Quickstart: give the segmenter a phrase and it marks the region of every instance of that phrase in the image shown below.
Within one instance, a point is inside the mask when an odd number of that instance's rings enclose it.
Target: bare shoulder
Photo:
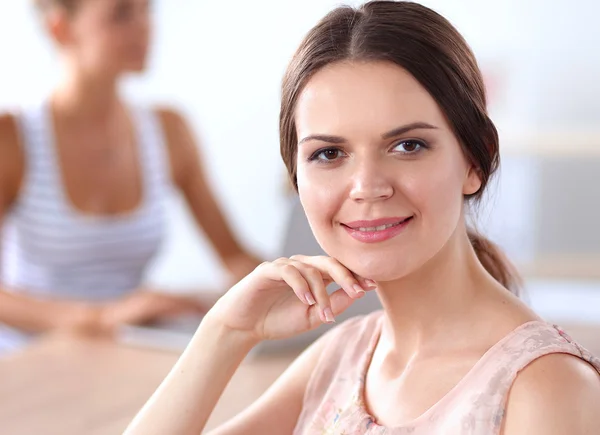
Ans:
[[[20,152],[20,142],[18,126],[16,117],[10,113],[2,113],[0,116],[0,151],[3,156],[13,155],[14,156]]]
[[[195,148],[195,142],[193,138],[192,129],[186,117],[179,111],[171,107],[166,107],[162,106],[155,109],[155,110],[164,132],[169,148],[174,147],[187,147]]]
[[[159,106],[154,109],[161,122],[162,127],[171,131],[180,128],[187,126],[185,118],[181,112],[176,109],[172,107],[166,106]]]
[[[168,107],[158,107],[155,111],[162,127],[170,160],[171,171],[174,182],[181,187],[187,183],[194,173],[199,171],[199,150],[192,130],[187,120],[183,114],[175,109]]]
[[[19,130],[16,117],[12,114],[8,113],[0,114],[0,209],[8,208],[17,196],[23,176],[25,163],[24,160],[25,157],[21,146]]]
[[[600,375],[594,367],[583,360],[568,354],[550,354],[536,360],[526,367],[517,377],[509,394],[503,431],[502,435],[560,435],[564,434],[577,435],[590,435],[600,433]]]

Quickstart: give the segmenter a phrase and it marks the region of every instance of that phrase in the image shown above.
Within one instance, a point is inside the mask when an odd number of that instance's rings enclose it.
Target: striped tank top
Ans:
[[[136,209],[125,214],[112,216],[96,216],[84,213],[75,208],[68,197],[63,181],[54,138],[49,105],[45,103],[21,111],[18,117],[26,164],[25,174],[18,199],[6,217],[2,233],[0,280],[5,288],[37,297],[69,300],[102,301],[117,298],[137,288],[143,280],[146,268],[158,249],[163,236],[165,219],[164,203],[169,183],[168,157],[160,122],[153,111],[137,107],[130,107],[139,151],[143,194],[142,202]],[[20,347],[33,337],[0,323],[0,352]]]

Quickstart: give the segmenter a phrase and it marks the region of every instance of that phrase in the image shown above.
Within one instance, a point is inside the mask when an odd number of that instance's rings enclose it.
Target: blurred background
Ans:
[[[490,112],[500,132],[503,163],[498,180],[476,217],[480,229],[507,251],[526,277],[526,299],[545,317],[558,322],[600,324],[600,50],[600,3],[594,0],[573,0],[567,4],[558,0],[423,0],[424,4],[445,15],[467,39],[479,60],[488,87]],[[291,219],[301,212],[286,186],[286,174],[279,153],[278,123],[280,82],[286,65],[306,31],[340,1],[324,0],[262,0],[246,1],[158,0],[154,2],[155,33],[150,65],[145,75],[129,77],[122,90],[131,99],[152,104],[165,103],[184,111],[198,136],[208,174],[218,200],[242,242],[263,258],[276,258],[283,252],[315,249],[305,238],[311,236],[305,224]],[[47,94],[58,79],[60,71],[57,56],[37,20],[30,1],[0,0],[0,111],[35,102]],[[167,239],[148,273],[148,280],[170,291],[193,287],[219,289],[225,280],[215,255],[193,221],[182,200],[175,192],[171,193]]]
[[[600,219],[600,57],[598,53],[600,5],[592,0],[576,0],[566,7],[563,2],[542,0],[482,2],[474,0],[432,0],[422,2],[447,16],[465,36],[475,52],[488,83],[492,116],[499,127],[504,160],[500,181],[480,214],[481,226],[519,262],[534,274],[579,278],[600,278],[600,233],[595,226]],[[219,201],[243,241],[266,259],[278,255],[291,203],[285,192],[285,174],[278,150],[279,85],[285,67],[301,38],[311,25],[339,2],[327,0],[269,0],[217,2],[155,0],[156,31],[149,71],[126,82],[123,90],[132,98],[152,103],[165,102],[181,109],[189,118],[200,140],[209,173]],[[28,1],[0,0],[0,56],[2,63],[0,86],[0,110],[38,100],[49,91],[60,73],[57,58]],[[162,287],[219,286],[223,280],[213,253],[196,229],[177,195],[173,195],[168,238],[162,252],[148,274]]]

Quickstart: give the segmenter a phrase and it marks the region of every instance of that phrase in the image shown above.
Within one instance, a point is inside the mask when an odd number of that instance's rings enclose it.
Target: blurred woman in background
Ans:
[[[169,185],[174,184],[183,194],[196,221],[207,235],[225,267],[236,280],[258,265],[258,260],[245,251],[226,222],[209,187],[191,130],[181,115],[170,109],[152,109],[128,104],[119,96],[118,85],[123,74],[142,72],[145,68],[151,33],[151,3],[147,0],[36,0],[36,4],[49,34],[59,51],[64,68],[63,79],[47,99],[16,114],[5,114],[0,117],[0,220],[3,224],[0,278],[0,352],[20,347],[38,333],[59,329],[96,333],[110,332],[120,324],[147,322],[178,314],[203,311],[205,307],[196,300],[153,292],[143,288],[143,277],[147,266],[156,253],[164,234],[164,203]]]

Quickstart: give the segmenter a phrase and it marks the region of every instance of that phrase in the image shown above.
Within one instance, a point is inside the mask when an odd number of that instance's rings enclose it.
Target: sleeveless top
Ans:
[[[48,102],[21,110],[17,117],[26,164],[24,180],[18,198],[6,217],[2,233],[0,280],[2,286],[10,291],[26,293],[34,297],[75,300],[104,301],[122,296],[140,285],[146,268],[158,249],[164,233],[166,192],[170,184],[168,157],[160,121],[152,110],[130,106],[140,159],[140,172],[142,179],[142,201],[133,211],[110,216],[88,214],[77,209],[70,201],[63,182]],[[31,336],[0,323],[0,351],[22,346]]]
[[[383,320],[382,311],[349,320],[331,332],[333,345],[323,352],[307,386],[302,410],[293,435],[432,435],[436,434],[453,435],[498,435],[501,429],[508,393],[518,373],[535,359],[551,353],[564,353],[573,355],[588,362],[600,372],[600,360],[572,340],[566,333],[556,326],[540,321],[528,322],[518,327],[489,349],[461,381],[445,396],[422,415],[403,426],[390,428],[378,425],[366,410],[363,393],[365,376],[378,340]]]

